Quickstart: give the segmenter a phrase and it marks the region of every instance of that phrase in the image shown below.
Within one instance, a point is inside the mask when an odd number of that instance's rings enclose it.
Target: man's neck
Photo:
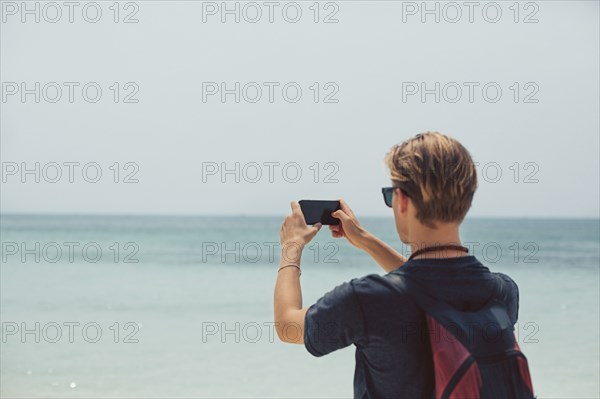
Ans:
[[[458,225],[454,223],[450,224],[446,223],[437,223],[437,229],[430,228],[421,224],[414,226],[410,233],[410,239],[411,253],[424,248],[449,245],[461,245]],[[446,258],[466,256],[464,251],[453,249],[441,249],[434,251],[428,251],[417,256],[412,259],[439,258]]]

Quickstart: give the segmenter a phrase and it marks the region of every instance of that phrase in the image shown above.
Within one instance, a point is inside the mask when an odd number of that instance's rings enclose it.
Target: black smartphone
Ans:
[[[299,204],[305,219],[307,225],[313,225],[320,222],[324,225],[339,225],[340,221],[332,216],[330,214],[340,209],[340,201],[322,200],[300,200]]]

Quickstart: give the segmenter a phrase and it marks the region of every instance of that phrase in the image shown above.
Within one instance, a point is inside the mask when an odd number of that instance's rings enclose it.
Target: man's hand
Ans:
[[[366,245],[369,238],[369,234],[360,224],[356,216],[346,202],[342,199],[340,199],[340,210],[333,212],[332,216],[340,220],[340,225],[336,226],[329,226],[334,238],[339,238],[344,237],[354,246],[360,249],[366,249]]]
[[[312,240],[312,239],[318,232],[322,226],[320,222],[312,226],[308,226],[305,221],[304,216],[299,205],[296,201],[291,202],[292,214],[286,217],[280,229],[280,241],[282,246],[291,245],[298,245],[301,249]]]
[[[344,200],[340,199],[340,209],[331,215],[341,220],[340,226],[329,226],[332,232],[332,236],[336,238],[344,237],[354,246],[367,252],[385,271],[389,272],[396,269],[406,262],[406,258],[399,253],[394,249],[367,231],[361,226],[353,212]]]

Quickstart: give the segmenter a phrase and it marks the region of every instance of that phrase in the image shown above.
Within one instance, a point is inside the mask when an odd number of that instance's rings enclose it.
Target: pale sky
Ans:
[[[422,131],[436,130],[461,140],[478,164],[480,184],[470,215],[490,217],[599,217],[599,184],[599,3],[595,1],[543,1],[524,3],[516,10],[512,1],[495,3],[499,8],[484,1],[474,8],[469,22],[469,8],[452,9],[439,2],[439,23],[433,14],[421,14],[421,2],[367,1],[321,2],[318,15],[312,2],[277,2],[272,10],[260,3],[239,3],[240,21],[236,23],[234,14],[221,14],[221,3],[191,1],[122,3],[117,17],[110,1],[97,2],[103,14],[95,24],[95,7],[75,8],[69,23],[69,9],[39,9],[40,23],[21,11],[21,2],[2,2],[1,39],[1,149],[2,170],[1,211],[9,213],[123,213],[140,214],[277,215],[289,212],[289,200],[345,198],[359,215],[389,215],[379,189],[390,184],[382,160],[389,147]],[[103,91],[98,101],[92,103],[97,86]],[[97,168],[103,173],[98,182],[93,182]],[[122,23],[126,16],[138,23]],[[69,102],[69,86],[73,91],[73,102]],[[221,90],[230,90],[223,102]]]

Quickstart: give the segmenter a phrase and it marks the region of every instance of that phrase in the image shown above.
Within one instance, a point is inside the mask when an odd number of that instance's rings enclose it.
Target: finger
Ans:
[[[341,210],[345,212],[348,216],[353,217],[354,217],[354,213],[345,200],[340,198],[339,201]]]
[[[338,225],[329,225],[329,228],[331,231],[338,232],[340,228]]]
[[[320,223],[315,224],[313,227],[316,228],[317,233],[319,230],[320,232],[321,227],[322,229],[322,224]]]
[[[297,201],[292,201],[290,205],[291,205],[292,213],[295,214],[302,214],[301,208],[300,207]]]
[[[341,220],[343,222],[349,220],[349,216],[342,210],[341,209],[332,213],[331,215],[336,218]]]

